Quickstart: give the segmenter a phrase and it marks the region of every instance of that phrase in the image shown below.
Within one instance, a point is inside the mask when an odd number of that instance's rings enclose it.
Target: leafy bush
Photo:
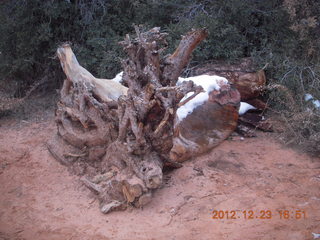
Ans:
[[[0,73],[1,79],[8,77],[20,80],[22,85],[25,83],[30,84],[42,75],[61,71],[57,62],[52,59],[59,44],[66,41],[71,42],[81,64],[99,77],[112,77],[120,71],[120,60],[122,53],[118,41],[122,40],[125,34],[133,30],[132,25],[144,23],[151,26],[164,24],[171,20],[170,15],[177,10],[176,5],[166,1],[159,2],[123,0],[93,0],[89,1],[81,0],[72,1],[68,0],[61,1],[41,0],[8,0],[0,4],[0,18],[1,22],[0,29],[1,33],[0,38]],[[58,78],[52,75],[53,80]]]

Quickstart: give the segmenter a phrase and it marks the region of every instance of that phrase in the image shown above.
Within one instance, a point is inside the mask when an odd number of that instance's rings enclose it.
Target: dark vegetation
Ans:
[[[272,108],[284,121],[287,128],[285,134],[287,143],[301,144],[315,152],[320,151],[320,120],[319,111],[314,108],[313,104],[304,102],[304,93],[311,93],[315,99],[320,99],[320,18],[320,0],[271,0],[267,1],[257,0],[216,0],[212,1],[200,0],[72,0],[5,0],[0,2],[0,82],[15,81],[17,88],[15,94],[23,96],[24,90],[34,82],[46,76],[50,79],[49,90],[59,88],[64,77],[57,60],[54,60],[56,48],[62,42],[70,41],[81,64],[99,78],[113,78],[121,69],[120,63],[123,53],[118,43],[126,33],[133,33],[133,24],[142,25],[147,29],[158,26],[164,31],[169,33],[168,44],[171,48],[175,48],[181,35],[196,27],[207,27],[210,36],[195,50],[190,66],[217,60],[223,60],[231,62],[244,57],[253,57],[258,67],[267,65],[266,72],[270,87],[265,96]],[[287,91],[277,88],[275,84],[280,84],[286,87]]]

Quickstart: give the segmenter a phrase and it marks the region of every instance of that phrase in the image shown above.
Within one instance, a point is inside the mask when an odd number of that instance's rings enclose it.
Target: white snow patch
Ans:
[[[320,234],[314,233],[312,233],[314,239],[320,239]]]
[[[209,97],[209,93],[214,90],[220,90],[220,86],[228,83],[228,80],[226,78],[218,76],[201,75],[199,76],[192,77],[186,78],[179,78],[177,84],[178,85],[182,84],[182,82],[191,80],[192,81],[197,85],[202,87],[205,92],[203,92],[199,94],[194,98],[182,106],[178,108],[177,113],[177,114],[179,121],[183,120],[188,114],[192,113],[195,108],[200,105],[207,101]],[[195,93],[193,92],[189,92],[181,101],[181,102]]]
[[[240,102],[239,115],[241,115],[245,114],[248,110],[255,109],[256,109],[255,107],[245,102]]]
[[[318,100],[313,100],[312,102],[316,108],[320,109],[320,101]]]
[[[304,97],[305,101],[308,101],[314,98],[313,97],[311,94],[307,93],[307,95],[306,93]]]
[[[119,73],[115,76],[116,77],[111,80],[119,83],[123,83],[122,82],[123,71]]]
[[[299,207],[303,207],[309,205],[309,202],[306,202],[298,204]]]
[[[306,102],[312,100],[311,102],[312,102],[314,106],[318,109],[320,109],[320,101],[316,99],[314,99],[314,98],[311,94],[307,93],[306,95],[305,93],[304,99]]]

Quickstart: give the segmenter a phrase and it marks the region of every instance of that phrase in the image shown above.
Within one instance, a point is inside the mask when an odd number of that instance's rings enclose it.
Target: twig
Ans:
[[[83,157],[87,155],[87,153],[79,154],[68,153],[63,155],[66,157],[77,157],[75,158]]]
[[[167,109],[165,113],[165,115],[163,119],[158,126],[154,132],[155,135],[157,135],[163,128],[168,121],[170,114],[173,114],[173,109],[171,108],[169,109]]]
[[[45,144],[49,152],[53,157],[64,165],[68,165],[66,166],[70,165],[70,163],[64,159],[62,158],[52,150],[52,147],[47,143]]]
[[[92,190],[97,191],[95,192],[100,193],[102,192],[102,188],[99,185],[92,182],[87,179],[88,178],[83,177],[80,179],[84,184],[85,186]]]
[[[182,106],[193,99],[194,98],[200,93],[205,92],[201,87],[201,90],[196,90],[193,95],[192,95],[183,101],[178,104],[178,108]]]
[[[175,211],[170,215],[170,219],[169,222],[164,226],[166,226],[170,225],[172,221],[174,216],[177,215],[181,208],[187,204],[188,202],[189,201],[185,201],[177,207],[172,209]]]
[[[156,91],[162,92],[163,91],[170,91],[175,90],[179,87],[176,86],[172,86],[174,87],[161,87],[156,89]]]

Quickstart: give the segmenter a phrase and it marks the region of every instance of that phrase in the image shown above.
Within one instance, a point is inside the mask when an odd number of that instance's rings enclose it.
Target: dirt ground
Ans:
[[[313,239],[312,233],[320,233],[320,158],[313,158],[277,143],[274,134],[259,133],[258,137],[242,140],[239,136],[226,141],[209,153],[185,163],[183,167],[167,173],[163,187],[155,192],[153,201],[142,209],[130,208],[126,211],[103,215],[100,211],[92,193],[82,185],[77,176],[71,175],[66,168],[54,160],[45,147],[46,142],[56,131],[52,112],[41,115],[35,120],[17,120],[7,117],[0,120],[0,239],[88,240],[128,239],[168,240],[193,239],[206,240],[217,239],[240,240],[245,239],[264,240],[298,240]],[[221,219],[212,219],[215,210],[219,212],[216,217]],[[271,213],[270,219],[261,219]]]

